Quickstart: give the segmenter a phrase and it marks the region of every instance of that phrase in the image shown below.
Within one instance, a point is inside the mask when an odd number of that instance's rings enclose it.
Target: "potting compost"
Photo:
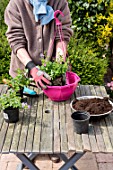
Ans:
[[[111,110],[112,110],[112,106],[109,102],[107,97],[105,97],[102,99],[98,98],[88,99],[81,100],[75,99],[73,104],[73,108],[76,110],[84,110],[88,112],[93,115],[105,113]]]

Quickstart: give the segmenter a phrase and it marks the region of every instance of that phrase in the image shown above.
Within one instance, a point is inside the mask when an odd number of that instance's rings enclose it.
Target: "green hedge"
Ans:
[[[107,43],[108,44],[110,41],[112,37],[113,39],[113,1],[111,0],[78,0],[74,1],[72,0],[68,0],[72,18],[74,31],[78,33],[78,37],[84,36],[86,39],[86,36],[88,40],[91,40],[95,42],[95,45],[101,47],[101,49],[105,49]]]
[[[113,4],[112,0],[78,0],[74,1],[72,0],[68,0],[71,13],[72,16],[74,33],[76,33],[76,38],[74,35],[70,42],[68,50],[69,50],[70,60],[72,64],[73,68],[73,71],[77,72],[77,73],[81,78],[81,82],[85,84],[99,84],[103,83],[103,77],[105,72],[106,72],[108,64],[108,59],[106,59],[110,57],[109,48],[106,48],[106,44],[109,45],[109,43],[113,37],[113,30],[112,32],[113,24]],[[5,33],[7,29],[6,25],[4,23],[4,11],[9,0],[1,0],[0,7],[0,62],[0,75],[2,75],[0,78],[0,82],[1,84],[2,77],[7,77],[8,75],[10,59],[10,55],[11,51],[6,38]],[[82,41],[80,40],[78,39],[82,39]],[[81,43],[84,42],[84,44]],[[105,56],[105,58],[102,57]]]
[[[11,51],[7,40],[5,34],[5,33],[7,29],[7,28],[4,22],[4,11],[9,0],[1,0],[0,5],[0,76],[1,74],[0,79],[0,84],[2,81],[2,77],[8,77],[9,67],[10,55]]]
[[[70,62],[72,67],[72,71],[78,74],[81,79],[80,84],[89,84],[100,85],[104,84],[104,76],[106,72],[108,65],[108,61],[107,57],[99,58],[100,54],[96,48],[94,48],[94,43],[92,42],[93,43],[86,42],[88,41],[83,38],[77,39],[76,37],[72,37],[70,43],[68,47]]]

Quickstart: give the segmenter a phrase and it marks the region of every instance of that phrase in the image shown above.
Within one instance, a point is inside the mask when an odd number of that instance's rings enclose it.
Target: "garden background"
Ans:
[[[72,27],[74,31],[74,34],[68,46],[68,52],[73,71],[77,73],[80,76],[81,80],[80,84],[87,84],[104,85],[112,80],[113,72],[113,52],[112,48],[113,48],[112,42],[113,38],[113,1],[111,0],[78,0],[74,1],[72,0],[68,0],[70,10],[72,19]],[[0,5],[0,83],[2,83],[2,79],[5,78],[3,77],[8,78],[9,65],[10,61],[10,55],[11,51],[5,35],[7,28],[4,22],[4,11],[9,1],[10,0],[1,0]]]

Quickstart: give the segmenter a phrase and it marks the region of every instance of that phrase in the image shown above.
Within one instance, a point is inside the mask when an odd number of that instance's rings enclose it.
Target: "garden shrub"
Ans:
[[[98,85],[103,83],[103,78],[105,71],[106,73],[108,63],[108,59],[107,59],[110,54],[108,53],[109,48],[105,48],[107,43],[107,46],[113,37],[113,30],[112,32],[113,24],[113,4],[112,0],[75,0],[77,1],[72,0],[68,0],[69,6],[71,13],[74,32],[78,33],[77,34],[77,37],[72,37],[72,38],[68,47],[69,54],[70,56],[70,60],[73,67],[73,71],[77,72],[77,73],[81,78],[81,83],[86,84],[98,84]],[[9,0],[1,0],[0,5],[0,60],[0,82],[1,84],[2,77],[7,77],[8,75],[10,59],[10,55],[11,51],[7,40],[5,34],[7,27],[4,22],[4,11]],[[102,57],[105,56],[105,58]]]
[[[113,1],[111,0],[78,0],[74,1],[72,0],[68,0],[69,5],[71,13],[73,23],[74,31],[79,33],[77,37],[81,37],[81,35],[88,38],[88,40],[91,40],[95,42],[95,46],[100,47],[101,47],[101,51],[102,49],[106,49],[106,44],[108,45],[111,40],[113,37]]]
[[[10,1],[8,0],[1,0],[0,5],[0,76],[1,74],[0,79],[0,83],[2,83],[2,77],[8,77],[9,67],[10,59],[10,55],[11,51],[6,37],[5,33],[7,29],[7,28],[4,22],[4,11],[8,2]]]
[[[100,56],[100,53],[96,51],[98,50],[95,48],[94,47],[94,43],[88,43],[87,40],[83,39],[82,37],[79,39],[78,39],[75,37],[72,37],[69,45],[68,48],[70,62],[72,67],[72,71],[77,73],[80,77],[81,79],[80,84],[87,84],[102,85],[104,82],[104,76],[107,70],[108,65],[108,61],[107,57],[97,57]]]

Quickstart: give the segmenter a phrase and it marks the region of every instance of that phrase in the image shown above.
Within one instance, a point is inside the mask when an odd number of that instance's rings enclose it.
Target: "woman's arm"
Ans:
[[[21,48],[17,50],[17,56],[19,59],[24,65],[25,66],[26,66],[28,62],[32,61],[28,53],[25,48]]]

